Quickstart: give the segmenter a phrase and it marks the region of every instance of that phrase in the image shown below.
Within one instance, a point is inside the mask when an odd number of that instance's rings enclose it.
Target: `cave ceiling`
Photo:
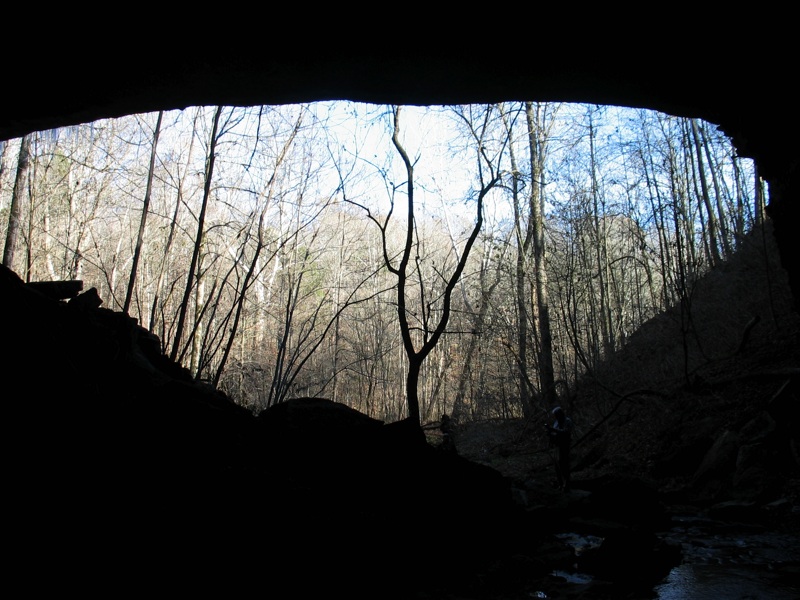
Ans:
[[[501,33],[442,51],[383,49],[376,53],[340,51],[339,38],[324,39],[331,46],[311,53],[283,47],[276,51],[270,38],[239,40],[229,35],[224,44],[214,36],[191,51],[182,43],[146,43],[122,46],[109,39],[95,47],[93,38],[79,38],[54,60],[7,60],[3,102],[0,112],[0,140],[9,140],[32,132],[131,114],[204,105],[248,106],[334,100],[423,105],[479,103],[518,100],[577,102],[647,108],[675,115],[705,119],[731,137],[739,155],[755,160],[760,175],[768,182],[774,213],[796,223],[797,209],[798,122],[794,113],[795,39],[778,29],[790,21],[778,15],[770,22],[748,11],[731,27],[713,21],[669,20],[657,30],[586,28],[577,49],[572,35],[565,46],[559,34],[548,33],[547,44],[539,36],[527,47],[504,48]]]
[[[544,58],[520,59],[518,55],[502,56],[502,52],[481,52],[486,40],[469,52],[378,52],[370,54],[329,49],[316,53],[271,52],[253,41],[191,52],[179,45],[112,50],[75,48],[80,60],[39,63],[25,60],[9,61],[0,119],[0,139],[7,140],[32,132],[131,114],[201,105],[250,105],[295,103],[322,100],[350,100],[376,103],[430,105],[492,102],[506,100],[564,101],[648,108],[680,116],[698,117],[720,127],[733,141],[741,155],[755,159],[765,179],[783,179],[796,168],[798,126],[793,114],[793,65],[786,65],[787,57],[775,47],[756,44],[740,51],[733,40],[720,36],[643,49],[632,46],[604,43],[599,33],[596,46],[589,55],[576,56],[572,51],[548,52]]]

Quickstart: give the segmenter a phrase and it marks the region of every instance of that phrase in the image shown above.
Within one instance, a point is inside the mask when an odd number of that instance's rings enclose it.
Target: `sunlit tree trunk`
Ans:
[[[161,298],[169,265],[169,259],[172,250],[179,219],[180,208],[184,201],[184,187],[187,176],[190,171],[193,155],[198,119],[201,113],[202,108],[197,108],[194,114],[186,165],[183,175],[179,175],[179,179],[175,201],[175,206],[169,226],[167,238],[164,247],[164,251],[159,262],[157,280],[155,286],[148,329],[154,333],[158,317],[158,313],[162,308]]]
[[[193,290],[194,296],[194,324],[191,332],[189,360],[188,368],[195,377],[199,377],[201,373],[201,353],[203,346],[204,330],[203,317],[206,306],[206,299],[205,295],[206,281],[204,277],[200,275],[200,270],[198,267],[198,276]]]
[[[680,271],[682,268],[686,278],[693,280],[696,276],[701,263],[700,254],[696,238],[696,230],[695,213],[698,217],[704,234],[702,238],[707,241],[705,220],[704,213],[700,204],[700,194],[693,194],[697,201],[695,208],[692,201],[692,186],[696,186],[697,176],[691,144],[686,136],[680,136],[675,140],[669,139],[671,167],[671,205],[673,209],[676,243],[680,243],[683,254],[680,268],[674,265],[673,270]],[[676,143],[680,144],[682,151],[680,154],[675,148]],[[704,248],[709,249],[707,243]]]
[[[648,126],[643,126],[644,147],[640,149],[640,157],[645,176],[651,213],[655,224],[658,242],[658,262],[659,272],[666,276],[670,262],[669,256],[670,252],[670,245],[667,231],[665,213],[663,209],[664,204],[654,159],[654,150],[651,144]],[[667,286],[661,284],[660,307],[667,307],[671,302]]]
[[[521,404],[525,418],[532,418],[534,414],[532,403],[533,392],[529,372],[528,344],[529,302],[526,285],[530,248],[532,242],[534,225],[531,211],[533,199],[536,193],[532,190],[529,196],[527,219],[523,217],[522,209],[521,174],[518,167],[513,142],[509,147],[509,157],[511,168],[511,196],[514,219],[514,229],[516,252],[514,275],[517,319],[516,330],[516,369]],[[511,135],[511,123],[505,109],[501,104],[502,115],[506,131]],[[536,187],[536,177],[531,173],[531,188]],[[537,162],[533,156],[530,162],[531,168]]]
[[[163,110],[157,114],[157,119],[153,135],[146,186],[139,227],[133,255],[130,275],[125,300],[121,311],[128,314],[132,297],[136,282],[138,266],[142,248],[149,209],[158,143],[163,115]]]
[[[692,122],[695,138],[700,140],[706,159],[708,166],[709,174],[711,178],[715,196],[716,211],[715,220],[725,257],[731,256],[731,248],[730,239],[727,223],[726,211],[723,204],[723,196],[720,184],[719,167],[718,161],[712,155],[708,138],[703,125],[698,119],[693,119]]]
[[[528,132],[531,179],[529,198],[531,237],[533,244],[535,284],[537,308],[536,324],[538,325],[540,342],[539,353],[539,374],[544,404],[549,407],[558,403],[554,378],[551,325],[547,284],[545,233],[543,207],[544,171],[547,137],[544,131],[545,125],[538,113],[548,108],[538,105],[535,113],[533,103],[526,102],[526,117]]]
[[[34,134],[28,134],[21,138],[20,147],[18,155],[14,187],[13,187],[9,213],[9,217],[3,256],[3,265],[14,271],[14,260],[18,245],[22,200],[26,187],[27,174],[29,167],[31,140]]]
[[[698,178],[701,189],[703,204],[706,210],[711,266],[716,266],[721,262],[720,249],[718,235],[718,225],[714,210],[712,206],[706,178],[705,169],[702,152],[701,142],[696,121],[697,120],[691,119],[691,131],[695,146],[695,156],[698,172]]]
[[[274,189],[279,171],[287,157],[303,120],[302,110],[290,135],[284,144],[280,153],[275,162],[273,171],[265,186],[260,198],[263,203],[256,228],[256,246],[245,275],[234,299],[234,313],[233,320],[230,325],[223,353],[213,378],[213,386],[217,386],[224,370],[232,347],[238,333],[246,300],[247,294],[252,284],[265,242],[264,235],[264,219],[273,199]],[[246,245],[246,240],[242,244],[243,250]],[[228,323],[228,317],[224,321]],[[244,249],[241,255],[244,256]]]
[[[756,225],[761,226],[764,222],[766,211],[765,187],[758,170],[757,165],[754,165],[754,195],[755,207],[754,205],[755,221]]]
[[[338,401],[339,391],[338,378],[339,368],[340,338],[342,325],[340,316],[337,314],[335,318],[331,352],[332,387],[331,394],[331,398],[334,402]],[[335,307],[339,307],[342,301],[341,297],[341,293],[343,285],[344,257],[346,250],[346,245],[345,228],[341,212],[338,216],[339,220],[339,225],[341,230],[337,255],[337,270],[335,282],[334,297],[334,303]]]
[[[9,146],[8,141],[4,140],[0,140],[0,184],[2,183],[4,176],[6,168],[6,159]],[[2,191],[2,187],[0,185],[0,192]]]
[[[736,202],[736,210],[733,219],[734,239],[737,249],[746,234],[748,229],[748,225],[754,223],[755,217],[752,212],[753,206],[749,197],[749,188],[744,175],[740,159],[736,156],[730,156],[732,165],[734,172],[734,186]]]
[[[500,283],[504,275],[502,270],[496,268],[492,282],[488,281],[491,274],[493,240],[489,239],[484,246],[484,254],[482,259],[478,278],[479,282],[479,295],[477,312],[471,304],[467,304],[467,309],[471,319],[471,331],[464,333],[468,338],[466,349],[462,349],[462,367],[458,382],[452,410],[452,417],[458,422],[467,416],[467,388],[475,378],[476,365],[479,365],[479,351],[481,339],[488,333],[484,331],[495,290]]]
[[[595,258],[596,258],[597,287],[599,295],[599,312],[598,316],[602,343],[603,356],[611,355],[615,347],[615,341],[613,335],[612,318],[609,297],[609,272],[608,257],[607,220],[604,200],[601,196],[597,178],[597,164],[595,142],[596,135],[593,114],[590,108],[589,118],[590,171],[594,226],[596,238]]]
[[[222,107],[218,106],[215,110],[206,163],[204,188],[191,261],[189,266],[184,294],[180,307],[170,358],[175,361],[179,354],[189,305],[192,292],[199,278],[199,273],[197,273],[199,256],[203,243],[206,210],[209,201],[216,157],[216,148],[218,140],[218,130]]]

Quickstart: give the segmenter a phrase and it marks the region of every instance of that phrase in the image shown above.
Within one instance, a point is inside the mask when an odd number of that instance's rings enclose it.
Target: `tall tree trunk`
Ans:
[[[703,204],[706,210],[712,266],[718,265],[721,261],[718,236],[718,224],[712,206],[705,173],[701,141],[696,120],[692,118],[691,123],[691,129],[696,151],[696,158],[698,170],[698,177],[701,188]]]
[[[6,159],[7,151],[9,146],[8,142],[4,140],[0,140],[0,182],[2,182],[4,175],[6,167]]]
[[[338,402],[339,380],[339,359],[341,335],[341,319],[337,313],[335,320],[331,352],[332,382],[331,401]],[[344,284],[343,280],[346,246],[345,227],[343,221],[343,214],[338,216],[341,235],[337,255],[337,273],[336,278],[334,302],[337,309],[341,306],[341,290]]]
[[[731,162],[734,172],[734,190],[736,202],[736,208],[733,220],[733,240],[737,248],[743,239],[747,232],[748,222],[751,222],[751,206],[749,201],[748,190],[741,167],[740,160],[737,156],[731,155]]]
[[[529,202],[531,231],[532,235],[537,309],[537,320],[540,340],[539,355],[539,371],[543,400],[546,406],[555,406],[558,402],[555,386],[552,349],[552,339],[547,288],[546,253],[543,208],[543,186],[546,137],[541,134],[543,124],[539,122],[539,118],[534,112],[533,103],[526,102],[526,116],[528,132],[531,178]]]
[[[161,294],[167,269],[167,265],[178,225],[178,218],[181,204],[183,203],[183,188],[186,176],[189,171],[194,150],[194,142],[196,135],[197,121],[202,109],[198,107],[193,118],[193,125],[185,171],[183,176],[179,176],[179,178],[174,211],[171,219],[169,231],[163,254],[159,265],[158,274],[148,327],[149,331],[154,332],[157,320]]]
[[[18,243],[22,197],[24,193],[29,165],[31,140],[32,133],[21,138],[16,170],[15,183],[13,188],[3,258],[3,265],[12,270],[14,269],[14,259]]]
[[[179,353],[188,307],[193,289],[196,283],[195,279],[200,276],[195,273],[197,268],[200,251],[203,244],[205,215],[209,199],[216,157],[217,134],[222,110],[222,106],[218,106],[215,111],[206,164],[204,188],[193,252],[187,276],[187,280],[181,305],[171,353],[171,359],[176,360]]]
[[[163,115],[163,111],[159,111],[153,137],[146,187],[142,211],[132,263],[128,286],[122,312],[128,314],[137,276],[137,272],[144,236],[151,197],[152,187],[158,143]]]
[[[201,358],[202,354],[203,342],[205,336],[204,327],[206,311],[210,305],[205,294],[206,284],[206,278],[200,274],[199,267],[194,290],[194,323],[190,335],[190,347],[188,368],[195,378],[200,377],[202,369],[202,362]],[[216,310],[217,304],[211,306],[213,312]],[[212,294],[209,294],[208,298],[212,297],[214,285],[212,287]],[[179,362],[183,362],[183,357],[179,356]],[[213,317],[208,317],[208,322],[212,321]]]
[[[718,170],[718,165],[711,153],[709,141],[702,124],[697,119],[693,119],[693,124],[702,143],[708,166],[709,172],[714,190],[717,210],[716,217],[716,221],[720,239],[725,256],[729,257],[731,253],[730,237],[727,225],[726,212],[723,205],[722,194],[719,181]]]
[[[247,272],[242,283],[240,292],[235,299],[235,315],[229,333],[222,357],[216,369],[212,383],[213,387],[217,387],[223,373],[241,321],[244,306],[247,292],[249,288],[258,264],[261,252],[264,246],[263,229],[263,221],[266,208],[261,214],[257,226],[257,242],[255,251]]]
[[[472,317],[472,331],[468,333],[469,339],[466,350],[463,354],[463,366],[458,382],[456,394],[452,410],[452,416],[456,422],[460,421],[466,410],[466,389],[474,374],[474,361],[479,348],[481,338],[487,318],[492,297],[494,290],[501,281],[502,272],[499,268],[496,272],[494,280],[487,286],[486,280],[488,273],[488,264],[482,263],[479,279],[480,283],[480,299],[477,313],[469,306],[468,310]],[[520,382],[520,385],[525,385],[525,389],[529,389],[527,382]]]
[[[608,297],[610,293],[608,254],[607,223],[605,209],[605,199],[601,199],[601,195],[597,178],[597,167],[595,141],[596,133],[594,127],[593,115],[590,109],[589,116],[590,168],[591,190],[596,238],[595,256],[596,260],[596,270],[598,278],[599,304],[598,316],[602,341],[603,355],[607,356],[613,352],[616,344],[613,331],[610,302]]]
[[[528,347],[529,300],[525,291],[526,287],[528,259],[533,232],[533,221],[530,211],[530,197],[526,224],[522,214],[520,183],[521,177],[517,163],[513,144],[509,144],[509,154],[512,176],[512,204],[514,216],[514,231],[516,242],[515,279],[515,294],[517,318],[516,368],[520,400],[524,416],[529,419],[535,416],[532,403],[533,394],[529,372]],[[508,120],[508,116],[501,105],[502,115],[507,134],[511,135],[511,125]],[[531,187],[535,186],[536,177],[531,175]]]
[[[754,165],[754,179],[755,195],[754,193],[755,203],[754,209],[755,215],[755,222],[757,226],[763,225],[766,212],[765,208],[766,204],[764,189],[764,183],[760,175],[757,165]]]
[[[691,280],[695,279],[698,269],[699,261],[698,250],[695,238],[695,226],[694,211],[691,200],[690,188],[693,184],[696,190],[697,176],[691,146],[683,142],[683,138],[679,138],[683,151],[682,170],[677,161],[677,152],[671,150],[674,177],[671,178],[672,188],[672,200],[677,216],[675,222],[676,234],[676,244],[683,244],[684,253],[682,265],[679,270],[685,273],[687,278]],[[697,209],[702,231],[706,231],[705,217],[702,208],[699,203],[700,194],[696,194],[698,201]],[[674,146],[670,140],[670,148]]]
[[[648,128],[644,126],[645,148],[640,153],[646,180],[651,208],[658,237],[659,271],[665,276],[669,272],[670,256],[670,248],[669,237],[667,233],[666,221],[663,208],[664,204],[658,180],[656,166],[654,160],[654,150],[650,142]],[[671,296],[667,285],[661,285],[660,307],[668,307],[671,303]]]

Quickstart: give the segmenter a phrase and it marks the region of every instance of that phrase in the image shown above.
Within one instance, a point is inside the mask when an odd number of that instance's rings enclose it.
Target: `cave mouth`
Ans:
[[[53,200],[41,205],[52,213],[32,229],[40,239],[27,279],[46,279],[55,270],[64,280],[83,279],[108,309],[125,311],[153,336],[151,343],[187,368],[193,377],[213,383],[255,413],[291,396],[327,396],[336,385],[321,364],[365,364],[372,361],[346,340],[337,357],[314,354],[332,330],[315,321],[322,310],[336,315],[336,324],[367,319],[357,314],[369,296],[351,295],[348,307],[330,299],[363,289],[362,270],[367,263],[374,272],[382,257],[381,226],[393,209],[391,252],[400,251],[410,176],[391,137],[397,123],[390,106],[348,102],[317,102],[307,105],[193,107],[161,113],[146,113],[48,132],[38,136],[30,154],[49,169],[36,194]],[[510,102],[503,105],[403,106],[398,129],[413,165],[415,216],[426,238],[418,241],[414,303],[452,271],[476,220],[476,199],[485,191],[481,251],[488,262],[468,265],[452,323],[454,344],[467,347],[479,325],[481,276],[510,281],[489,258],[492,244],[512,248],[514,223],[531,229],[530,200],[535,192],[549,228],[548,251],[556,269],[552,281],[596,280],[591,267],[582,275],[564,271],[592,238],[607,240],[607,285],[632,282],[638,291],[603,309],[617,320],[602,344],[619,349],[638,327],[677,299],[657,261],[670,252],[669,235],[694,254],[683,270],[699,274],[744,240],[748,229],[762,217],[764,200],[752,161],[740,157],[731,142],[713,124],[647,110],[585,104]],[[568,329],[577,314],[563,310],[554,320],[560,348],[576,347],[574,354],[555,357],[563,364],[577,364],[578,350],[595,344]],[[270,331],[290,331],[294,325],[315,336],[286,366],[284,352],[290,338],[268,341]],[[401,397],[376,414],[377,400],[360,394],[360,410],[389,422],[402,418],[405,408]],[[422,407],[427,421],[464,409],[440,403],[441,392]],[[439,291],[418,314],[432,322],[444,309]],[[324,292],[324,301],[280,279],[291,276]],[[387,300],[375,312],[387,323],[397,317]],[[268,302],[276,295],[294,299],[291,312]],[[292,263],[287,247],[307,253],[304,262]],[[513,397],[517,393],[502,386],[488,397]],[[194,337],[174,333],[183,318]],[[317,361],[316,372],[304,376],[299,366]],[[724,225],[712,244],[711,226],[718,218]],[[209,279],[186,278],[192,264]],[[208,258],[205,263],[194,241],[202,236]],[[405,381],[401,373],[386,367],[389,380]],[[374,289],[389,290],[394,283],[387,279]],[[247,327],[263,331],[251,337],[241,332]],[[349,385],[366,375],[351,371]],[[61,238],[62,247],[52,251],[52,240]],[[626,316],[629,301],[638,317]],[[291,322],[303,310],[307,321]],[[678,224],[689,213],[695,223]],[[222,290],[243,290],[227,297]],[[500,354],[486,353],[500,364]],[[215,171],[207,171],[212,154]]]

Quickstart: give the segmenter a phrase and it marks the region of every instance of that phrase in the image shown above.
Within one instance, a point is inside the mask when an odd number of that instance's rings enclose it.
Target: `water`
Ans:
[[[662,536],[665,541],[682,547],[682,563],[673,568],[667,577],[653,589],[652,600],[800,600],[800,538],[789,534],[765,530],[745,524],[730,524],[716,521],[700,516],[689,516],[674,519],[674,527]],[[577,534],[562,534],[557,536],[574,548],[577,556],[586,549],[596,547],[602,542],[602,538]],[[593,578],[578,572],[554,571],[553,575],[561,578],[569,584],[579,587],[591,582]]]
[[[792,586],[772,580],[770,572],[750,566],[733,566],[684,564],[673,569],[666,581],[655,588],[655,598],[659,600],[796,600],[800,597],[800,586]]]
[[[667,537],[668,541],[682,545],[683,563],[673,568],[665,580],[654,589],[656,600],[798,600],[800,596],[800,539],[796,536],[774,532],[768,532],[741,524],[730,526],[699,517],[677,519],[675,526]]]

